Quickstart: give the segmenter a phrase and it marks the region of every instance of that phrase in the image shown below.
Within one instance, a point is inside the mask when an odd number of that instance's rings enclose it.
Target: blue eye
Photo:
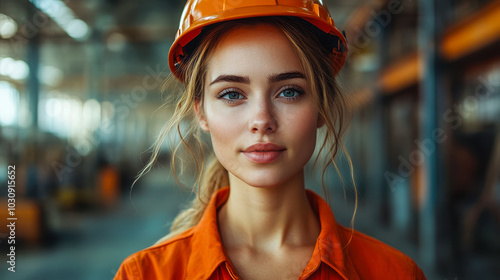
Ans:
[[[294,100],[298,98],[300,98],[300,96],[304,94],[304,90],[293,87],[288,87],[281,91],[279,95],[281,97],[283,97],[289,100]]]
[[[228,92],[230,93],[226,93],[220,97],[222,97],[222,98],[234,100],[236,99],[240,99],[242,95],[240,93],[234,92]]]
[[[223,101],[227,103],[233,103],[245,98],[245,96],[237,91],[236,89],[225,89],[217,95],[217,99],[221,99]]]
[[[287,89],[283,91],[282,91],[281,95],[288,98],[294,97],[299,93],[295,90],[291,89]]]

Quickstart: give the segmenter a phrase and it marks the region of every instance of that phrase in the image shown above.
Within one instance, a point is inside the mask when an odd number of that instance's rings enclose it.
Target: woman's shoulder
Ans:
[[[182,279],[183,275],[178,274],[185,271],[191,249],[193,230],[192,228],[180,234],[171,238],[137,252],[125,258],[114,278],[115,280],[120,279],[156,279],[161,276],[162,277],[169,276],[165,279]]]
[[[381,277],[390,275],[394,279],[426,279],[422,271],[412,259],[397,249],[390,246],[381,241],[358,231],[339,225],[339,231],[346,243],[349,242],[346,250],[356,270],[362,279],[377,279]]]
[[[356,230],[352,230],[348,228],[341,225],[338,225],[340,233],[345,241],[350,243],[347,247],[349,252],[353,251],[357,254],[370,254],[372,257],[374,253],[380,257],[384,257],[389,258],[395,260],[400,260],[405,261],[410,258],[397,249],[392,247],[381,241],[375,238]]]

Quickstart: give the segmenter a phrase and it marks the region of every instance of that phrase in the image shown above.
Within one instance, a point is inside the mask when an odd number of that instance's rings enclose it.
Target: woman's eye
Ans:
[[[240,99],[242,95],[240,93],[234,92],[230,92],[225,94],[221,97],[228,99],[232,99],[232,100],[236,99]]]
[[[232,89],[228,89],[223,91],[217,95],[217,98],[222,100],[223,101],[228,103],[232,103],[244,98],[246,97],[242,94]]]
[[[281,97],[283,97],[287,99],[296,99],[300,97],[300,96],[305,93],[301,90],[293,88],[286,88],[278,95]]]
[[[297,94],[299,93],[295,90],[287,89],[285,90],[281,93],[283,96],[288,98],[296,96],[296,94]]]

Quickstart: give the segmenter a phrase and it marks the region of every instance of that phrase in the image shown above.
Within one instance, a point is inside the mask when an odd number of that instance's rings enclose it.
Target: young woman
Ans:
[[[155,155],[169,130],[178,132],[182,143],[174,151],[174,169],[178,149],[185,149],[195,162],[199,174],[197,184],[198,195],[189,208],[176,217],[170,233],[155,245],[132,255],[123,262],[114,279],[426,279],[413,260],[400,252],[370,237],[337,224],[329,206],[322,198],[305,188],[304,167],[315,151],[318,129],[325,129],[320,148],[332,164],[338,149],[345,150],[341,140],[345,127],[346,102],[334,79],[346,58],[346,39],[336,28],[326,8],[318,1],[307,0],[257,1],[190,0],[186,5],[176,39],[169,53],[170,66],[173,73],[185,86],[177,102],[174,115],[156,146]],[[209,134],[215,157],[206,169],[203,165],[201,133]],[[181,129],[181,123],[189,123],[187,132]],[[154,157],[143,173],[148,171],[154,161]]]

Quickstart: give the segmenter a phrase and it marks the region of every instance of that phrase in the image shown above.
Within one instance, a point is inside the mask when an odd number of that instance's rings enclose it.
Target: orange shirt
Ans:
[[[349,245],[345,247],[351,235],[351,230],[337,224],[330,207],[321,197],[307,189],[307,194],[312,207],[319,219],[321,228],[311,259],[303,271],[299,279],[367,279],[371,280],[382,279],[426,279],[423,273],[414,261],[399,251],[373,238],[355,231]],[[212,198],[198,224],[185,232],[166,241],[133,254],[124,260],[115,276],[114,280],[167,279],[240,279],[227,256],[221,242],[217,224],[217,211],[227,200],[229,193],[229,188],[225,188],[218,191]]]

